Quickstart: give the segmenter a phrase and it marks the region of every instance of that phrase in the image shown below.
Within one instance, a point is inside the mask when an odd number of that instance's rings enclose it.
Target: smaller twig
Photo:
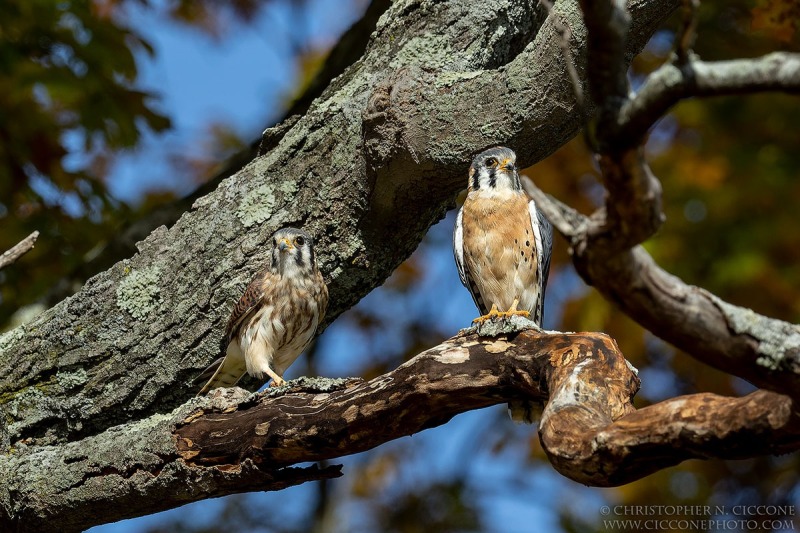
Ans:
[[[39,231],[35,231],[10,249],[0,255],[0,269],[4,268],[14,263],[23,255],[32,249],[39,235]]]
[[[683,65],[689,62],[691,58],[692,50],[696,36],[697,20],[697,9],[699,6],[699,0],[682,0],[682,23],[676,44],[676,64]]]
[[[559,233],[569,240],[576,236],[585,233],[589,219],[571,207],[561,202],[540,190],[528,176],[522,175],[521,180],[523,188],[526,192],[535,202],[537,207],[553,225]]]
[[[627,75],[627,65],[625,61],[625,46],[631,21],[630,14],[624,2],[579,0],[587,33],[587,68],[589,93],[592,101],[598,108],[596,117],[587,133],[590,137],[590,147],[594,152],[604,153],[610,150],[608,132],[615,131],[620,108],[628,101],[630,90]]]
[[[584,109],[584,98],[582,86],[572,56],[570,45],[572,34],[570,29],[561,18],[554,14],[553,9],[553,3],[548,0],[539,0],[539,2],[547,11],[549,16],[553,16],[553,26],[560,35],[559,43],[566,66],[567,72],[572,85],[578,107],[582,116]]]

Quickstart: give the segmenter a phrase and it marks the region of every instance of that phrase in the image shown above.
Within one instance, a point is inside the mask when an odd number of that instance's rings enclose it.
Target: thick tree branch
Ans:
[[[187,196],[156,208],[140,218],[123,224],[112,240],[106,243],[100,243],[101,249],[88,260],[80,264],[64,278],[51,287],[41,301],[46,307],[51,307],[75,292],[75,286],[80,286],[90,277],[110,267],[115,263],[137,253],[136,243],[143,240],[159,226],[172,226],[193,204],[196,200],[208,194],[218,187],[220,183],[240,170],[248,163],[260,155],[276,147],[282,137],[297,121],[300,115],[306,112],[314,100],[319,97],[332,80],[341,74],[362,56],[380,17],[388,8],[391,2],[387,0],[371,0],[363,16],[348,29],[330,51],[321,69],[278,121],[265,131],[261,138],[254,141],[246,148],[220,163],[220,168],[213,177]]]
[[[32,249],[39,235],[39,231],[35,231],[14,246],[0,255],[0,270],[14,263],[23,255]]]
[[[692,458],[742,459],[758,455],[786,453],[800,448],[800,421],[796,413],[797,406],[789,397],[766,391],[758,391],[742,398],[731,398],[705,393],[673,398],[631,413],[610,424],[607,419],[598,419],[595,412],[589,411],[580,402],[545,412],[540,431],[543,446],[550,460],[559,472],[568,477],[587,484],[609,486],[621,485]],[[588,372],[573,365],[572,373]],[[562,395],[575,393],[569,388]]]
[[[95,525],[165,510],[206,498],[257,490],[278,490],[309,481],[340,476],[340,467],[319,468],[262,468],[247,459],[229,468],[207,469],[187,467],[177,456],[171,430],[202,400],[193,400],[170,414],[152,416],[143,420],[111,428],[100,434],[59,446],[30,447],[20,443],[0,464],[0,476],[5,481],[0,491],[0,530],[6,532],[64,532],[81,531]]]
[[[474,3],[442,2],[427,10],[408,0],[394,3],[382,19],[363,58],[332,84],[306,115],[284,130],[273,148],[200,200],[172,228],[159,228],[137,246],[140,253],[88,281],[82,291],[39,316],[35,321],[0,337],[0,406],[9,424],[0,433],[0,447],[25,439],[52,444],[95,434],[115,424],[174,408],[194,393],[188,382],[216,356],[223,323],[231,303],[266,258],[265,242],[278,226],[301,225],[317,236],[318,258],[331,292],[330,321],[381,282],[413,250],[429,226],[443,215],[465,182],[465,160],[488,144],[511,144],[523,161],[531,162],[546,156],[578,131],[582,119],[577,112],[552,21],[541,22],[542,12],[536,1],[509,0],[492,12]],[[632,52],[642,45],[679,1],[639,0],[631,4],[637,36],[629,41]],[[575,2],[560,2],[554,10],[571,25],[575,49],[584,50],[585,36]]]
[[[609,336],[597,333],[542,333],[530,330],[514,333],[522,319],[499,330],[510,332],[491,339],[466,332],[422,353],[391,372],[370,380],[297,380],[265,396],[248,394],[241,389],[222,389],[208,397],[194,399],[172,413],[122,425],[75,443],[49,447],[20,447],[0,465],[0,476],[9,482],[0,488],[0,527],[5,531],[70,531],[203,498],[248,490],[270,490],[309,480],[338,475],[338,470],[291,469],[292,465],[353,454],[444,423],[459,413],[521,398],[548,401],[540,431],[543,447],[557,469],[572,479],[590,485],[622,484],[688,458],[741,457],[794,450],[800,447],[800,427],[791,399],[763,391],[739,400],[704,394],[682,397],[635,411],[631,403],[640,381]],[[111,506],[111,513],[96,510]]]

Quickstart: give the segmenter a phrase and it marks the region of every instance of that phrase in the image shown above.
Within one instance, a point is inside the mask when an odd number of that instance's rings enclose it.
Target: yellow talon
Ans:
[[[529,317],[531,313],[526,310],[518,310],[517,307],[518,303],[518,299],[514,299],[512,304],[508,311],[499,314],[509,318],[512,316],[517,315],[525,317]]]
[[[491,309],[489,313],[481,316],[473,320],[473,323],[481,323],[485,321],[501,315],[497,308],[496,304],[493,304]]]
[[[502,312],[498,311],[496,304],[493,304],[492,308],[488,314],[479,317],[473,320],[473,323],[481,323],[496,317],[505,318],[509,318],[515,315],[526,317],[530,317],[530,312],[526,310],[518,310],[517,307],[519,301],[515,298],[510,308],[506,311]]]

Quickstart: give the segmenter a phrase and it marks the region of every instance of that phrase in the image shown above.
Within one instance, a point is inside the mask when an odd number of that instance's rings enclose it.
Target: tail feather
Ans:
[[[195,381],[200,381],[204,379],[209,379],[198,393],[198,396],[205,394],[211,390],[216,388],[233,386],[246,374],[246,367],[243,355],[237,344],[232,342],[228,347],[225,357],[218,359],[208,367],[197,377]]]

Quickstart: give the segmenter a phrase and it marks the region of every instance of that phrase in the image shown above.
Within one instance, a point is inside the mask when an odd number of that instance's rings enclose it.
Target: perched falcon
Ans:
[[[528,316],[541,328],[544,314],[544,297],[552,249],[552,226],[522,189],[516,166],[516,154],[507,147],[494,147],[477,155],[470,166],[467,197],[457,216],[453,240],[455,258],[461,281],[470,292],[477,307],[482,314],[476,321],[482,321],[494,316],[509,316],[516,314]],[[528,402],[509,404],[512,418],[517,421],[531,421]]]
[[[255,276],[234,308],[228,322],[221,348],[225,356],[206,370],[205,374],[214,373],[198,394],[203,394],[214,388],[234,386],[246,372],[261,380],[272,379],[271,385],[283,385],[282,375],[310,343],[325,313],[328,300],[328,289],[316,264],[311,236],[299,229],[285,227],[272,235],[271,265]]]

